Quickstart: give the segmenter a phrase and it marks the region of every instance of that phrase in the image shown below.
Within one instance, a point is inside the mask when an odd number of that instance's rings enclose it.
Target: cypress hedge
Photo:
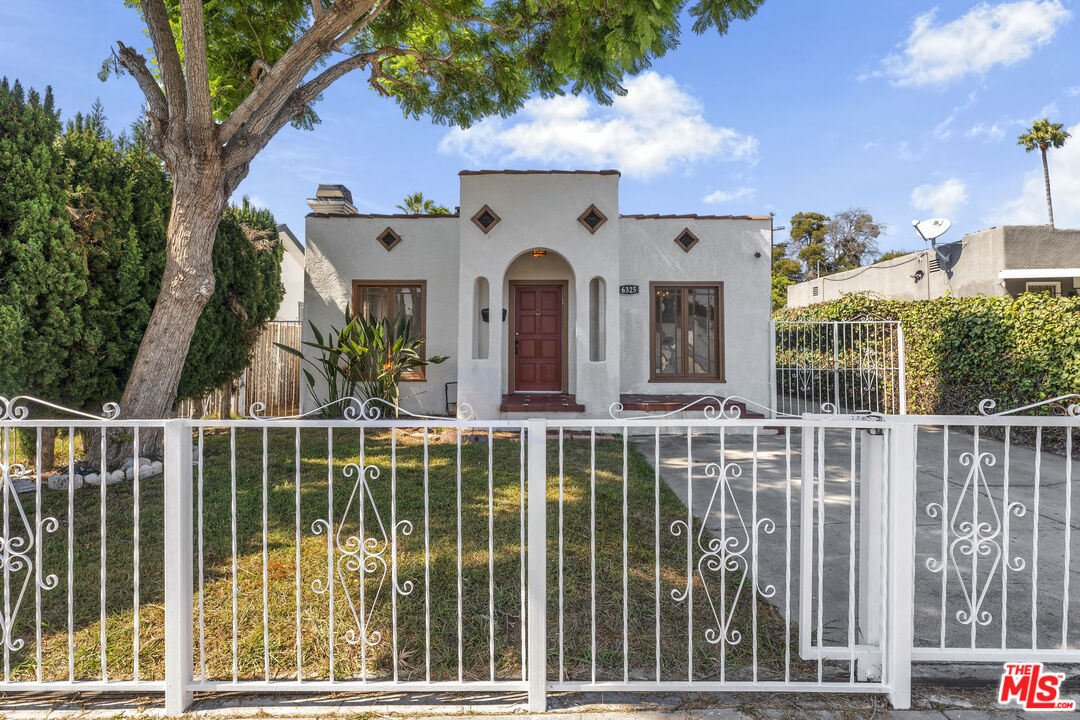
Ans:
[[[151,154],[137,126],[129,137],[110,134],[100,104],[63,126],[50,88],[42,94],[0,80],[0,358],[0,396],[33,395],[74,408],[96,409],[120,397],[159,290],[165,261],[165,242],[171,199],[171,181],[159,160]],[[242,372],[261,326],[275,315],[283,293],[279,278],[282,250],[271,213],[253,208],[246,202],[227,211],[219,227],[213,256],[216,289],[197,326],[181,380],[180,397],[198,397]]]

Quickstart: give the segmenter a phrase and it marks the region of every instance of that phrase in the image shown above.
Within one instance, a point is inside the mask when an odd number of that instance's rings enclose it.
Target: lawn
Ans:
[[[195,676],[216,680],[282,678],[328,679],[333,641],[333,678],[381,678],[455,680],[522,677],[521,443],[513,432],[464,436],[461,443],[460,528],[456,438],[450,431],[428,434],[426,482],[422,431],[335,429],[331,446],[325,429],[303,429],[297,463],[294,429],[251,430],[206,429],[203,437],[201,598],[198,556],[195,561]],[[581,680],[596,679],[621,679],[624,671],[623,496],[624,444],[620,436],[595,439],[595,516],[591,496],[590,439],[578,434],[565,442],[562,457],[562,613],[559,601],[559,449],[554,437],[548,442],[548,677]],[[654,515],[657,491],[652,467],[631,448],[626,455],[626,668],[635,679],[656,677],[656,571],[660,576],[660,666],[663,679],[687,679],[688,604],[672,597],[686,588],[686,535],[674,536],[671,523],[686,517],[685,507],[664,484],[659,487],[659,523]],[[113,680],[134,678],[135,487],[123,482],[105,489],[105,611],[100,599],[102,493],[95,487],[75,491],[73,504],[72,651],[75,679],[102,678],[101,634],[104,628],[106,675]],[[761,678],[783,677],[785,629],[782,618],[765,600],[756,602],[756,636],[748,581],[728,632],[738,630],[744,640],[724,649],[706,640],[706,630],[717,626],[695,572],[692,658],[694,678],[717,678],[723,660],[727,679],[748,679],[755,649]],[[163,679],[162,477],[140,482],[138,528],[138,674],[143,679]],[[41,590],[41,673],[45,680],[68,678],[68,493],[44,492],[42,516],[60,521],[41,546],[43,582],[55,573],[58,586]],[[38,670],[33,583],[29,584],[11,634],[26,641],[20,650],[6,650],[11,679],[33,679]],[[365,534],[375,554],[365,557],[369,573],[360,573],[358,549],[361,489]],[[392,549],[381,541],[396,523],[398,594],[394,596],[389,568]],[[333,509],[333,614],[328,576],[327,513],[330,497]],[[35,517],[33,493],[20,496],[31,524]],[[231,466],[235,457],[236,521],[233,526]],[[719,602],[719,573],[708,578],[714,601]],[[735,596],[738,578],[727,577],[726,603]],[[370,466],[366,484],[358,488],[356,469]],[[25,575],[10,575],[13,601]],[[359,616],[367,617],[368,643],[361,642]],[[458,531],[462,539],[459,618]],[[659,563],[654,553],[657,527],[661,535]],[[590,559],[595,545],[595,585]],[[425,543],[430,560],[425,574]]]

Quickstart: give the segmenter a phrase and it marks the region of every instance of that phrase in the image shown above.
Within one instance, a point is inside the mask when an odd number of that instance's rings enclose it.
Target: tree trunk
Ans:
[[[178,160],[174,177],[174,190],[167,236],[166,261],[161,288],[120,402],[122,417],[132,419],[154,419],[168,417],[175,401],[181,374],[197,322],[215,288],[212,254],[217,228],[226,205],[224,169],[216,147],[211,145],[207,155],[188,155]],[[140,443],[148,454],[157,453],[160,441],[157,433],[141,433]]]
[[[1052,229],[1054,226],[1054,222],[1048,166],[1047,157],[1047,147],[1041,147],[1042,162],[1043,166],[1045,190],[1048,208],[1049,218],[1049,224]]]

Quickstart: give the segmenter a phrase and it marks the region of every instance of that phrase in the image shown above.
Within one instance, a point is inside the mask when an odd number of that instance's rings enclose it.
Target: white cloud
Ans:
[[[489,118],[471,128],[449,130],[440,143],[440,152],[463,155],[475,161],[492,160],[503,162],[526,161],[573,166],[614,166],[628,175],[646,176],[667,171],[673,163],[688,163],[710,159],[752,161],[757,158],[757,138],[729,128],[711,124],[704,116],[701,102],[681,88],[673,78],[650,71],[626,81],[627,95],[615,98],[612,106],[601,106],[583,97],[570,96],[529,100],[518,114],[509,119]]]
[[[731,191],[723,190],[717,190],[705,196],[702,200],[707,203],[720,204],[728,203],[736,201],[745,201],[752,200],[756,194],[756,188],[748,187],[743,186]]]
[[[911,31],[901,50],[886,57],[881,70],[872,74],[890,77],[894,84],[905,86],[943,85],[971,74],[984,74],[996,65],[1011,65],[1030,57],[1034,49],[1049,42],[1071,15],[1058,0],[1020,0],[1015,2],[981,3],[957,19],[942,23],[937,22],[936,9],[917,16],[913,21]]]
[[[1080,96],[1080,85],[1070,87],[1065,90],[1066,94],[1071,97],[1075,97]]]
[[[1054,117],[1060,114],[1059,108],[1056,102],[1050,102],[1042,107],[1036,115],[1031,119],[1036,120]]]
[[[924,184],[917,187],[911,193],[911,203],[914,208],[926,211],[935,216],[947,216],[967,202],[967,191],[964,182],[956,178],[950,178],[939,184]]]
[[[1048,160],[1056,227],[1080,228],[1080,143],[1074,139],[1080,135],[1080,122],[1067,130],[1075,137],[1062,148],[1048,151]],[[1024,176],[1018,196],[995,210],[994,215],[986,219],[991,224],[1028,224],[1045,225],[1048,221],[1043,174],[1038,151],[1028,154],[1033,169]]]
[[[998,143],[1004,138],[1005,130],[995,123],[988,125],[981,123],[977,123],[966,132],[966,137],[974,139],[981,139],[988,143]]]

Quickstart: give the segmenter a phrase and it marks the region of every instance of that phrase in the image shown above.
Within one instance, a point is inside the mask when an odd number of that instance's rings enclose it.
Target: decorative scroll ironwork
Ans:
[[[725,504],[734,510],[737,521],[735,532],[727,524],[721,538],[708,534],[704,521],[700,526],[696,542],[701,554],[696,563],[698,576],[704,589],[714,624],[705,630],[705,638],[711,645],[723,641],[731,645],[738,645],[742,639],[742,634],[731,626],[741,596],[750,574],[752,558],[747,558],[747,551],[756,544],[743,516],[729,481],[742,475],[741,466],[734,463],[710,463],[705,468],[705,475],[715,480],[705,518],[711,517],[719,495],[725,494],[727,498]],[[729,606],[722,602],[719,611],[705,571],[714,574],[722,571],[738,574],[739,581]],[[771,518],[759,518],[753,531],[772,534],[777,527]],[[671,598],[677,602],[682,602],[688,598],[692,580],[688,577],[686,586],[671,590]],[[672,536],[679,537],[690,531],[685,520],[676,520],[669,526]],[[760,596],[767,599],[776,595],[776,585],[768,584],[756,590]],[[726,597],[727,589],[722,583],[717,594],[720,599]]]
[[[372,618],[389,576],[393,585],[392,563],[396,560],[386,557],[392,542],[377,506],[373,501],[368,481],[378,479],[380,472],[377,466],[371,465],[362,468],[356,463],[351,463],[342,468],[345,478],[356,478],[340,522],[335,531],[326,518],[320,518],[311,525],[314,534],[332,533],[334,544],[339,555],[335,563],[335,571],[356,626],[345,632],[345,640],[351,644],[365,643],[369,646],[378,645],[382,638],[381,630],[372,629]],[[366,583],[369,575],[378,578],[374,593],[365,598],[363,606],[357,607],[360,602],[350,591],[349,577],[359,572],[359,583]],[[366,509],[363,497],[367,497],[375,518],[376,535],[367,536],[369,525],[360,521]],[[412,533],[413,526],[410,520],[400,520],[390,531],[408,536]],[[414,588],[413,580],[407,580],[389,589],[401,595],[410,595]],[[329,590],[329,584],[321,577],[312,582],[312,590],[323,595]],[[364,534],[345,534],[346,525],[355,525],[358,533],[363,528]],[[358,516],[350,522],[350,513]]]
[[[984,416],[996,417],[1005,416],[1032,409],[1049,406],[1067,400],[1080,400],[1080,394],[1073,393],[1064,395],[1030,404],[1008,410],[993,412],[997,404],[993,399],[986,398],[981,401],[978,406],[979,413]],[[1080,403],[1073,402],[1066,405],[1066,415],[1080,417]]]
[[[65,414],[96,421],[107,420],[114,420],[120,415],[120,409],[118,403],[106,403],[103,407],[101,416],[97,416],[69,408],[30,396],[20,395],[9,399],[0,395],[0,422],[16,422],[30,419],[30,412],[26,402],[52,409]]]
[[[982,608],[983,602],[1002,561],[1003,552],[999,539],[1002,533],[1002,520],[988,486],[984,468],[996,465],[996,459],[990,452],[965,452],[958,458],[963,466],[970,467],[949,521],[948,534],[952,536],[947,552],[939,558],[931,557],[926,560],[926,568],[933,573],[943,573],[951,565],[959,582],[966,607],[957,610],[955,619],[962,624],[987,626],[993,619],[993,614]],[[1019,501],[1012,501],[1004,508],[1004,512],[1020,518],[1026,514],[1027,507]],[[1023,570],[1027,564],[1022,557],[1004,558],[1006,569],[1016,572]],[[945,511],[941,503],[931,502],[926,507],[927,516],[939,519]],[[979,564],[984,559],[991,564],[988,571]],[[959,519],[963,512],[969,512],[972,519]]]
[[[742,406],[752,406],[768,413],[773,413],[777,417],[796,418],[800,416],[777,411],[754,401],[738,396],[723,398],[712,396],[703,396],[677,409],[662,413],[625,417],[619,417],[620,413],[624,412],[624,405],[620,402],[614,402],[609,407],[609,416],[616,420],[632,421],[637,420],[654,420],[673,416],[683,412],[701,409],[706,420],[718,421],[723,420],[735,420],[741,418],[743,410]]]
[[[255,402],[249,407],[248,418],[264,420],[294,420],[314,417],[331,408],[342,408],[342,418],[349,421],[378,421],[389,415],[395,419],[405,415],[407,419],[431,421],[446,421],[456,419],[443,416],[426,415],[410,412],[381,398],[373,397],[365,400],[354,396],[350,396],[325,404],[303,413],[287,416],[265,417],[261,415],[266,406],[264,402]],[[475,418],[473,407],[468,402],[458,403],[456,420],[469,421]]]
[[[16,527],[10,527],[11,518],[5,518],[5,536],[0,538],[0,573],[10,578],[21,573],[24,575],[21,585],[16,582],[19,591],[13,595],[13,604],[0,609],[0,639],[5,647],[12,651],[19,651],[26,642],[21,638],[13,638],[13,628],[27,591],[33,581],[43,590],[50,590],[58,586],[58,578],[54,573],[41,578],[39,567],[35,581],[35,570],[31,556],[43,533],[54,533],[60,525],[55,517],[38,518],[36,532],[26,514],[14,485],[13,475],[22,475],[27,472],[22,465],[2,463],[0,467],[0,484],[4,502],[15,510]]]

